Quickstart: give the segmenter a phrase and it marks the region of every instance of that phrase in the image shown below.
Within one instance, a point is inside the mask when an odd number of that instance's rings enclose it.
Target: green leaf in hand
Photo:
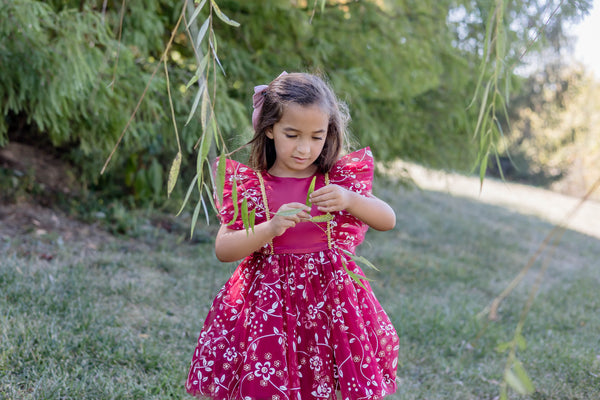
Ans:
[[[330,213],[326,213],[328,214],[325,214],[314,216],[309,219],[309,221],[314,222],[326,222],[331,220],[335,217]]]
[[[304,210],[300,208],[293,208],[295,209],[291,209],[282,211],[278,211],[275,215],[284,216],[290,216],[295,215]]]
[[[316,176],[314,176],[311,182],[307,193],[305,206],[312,207],[312,204],[310,200],[310,195],[314,192],[316,180]]]

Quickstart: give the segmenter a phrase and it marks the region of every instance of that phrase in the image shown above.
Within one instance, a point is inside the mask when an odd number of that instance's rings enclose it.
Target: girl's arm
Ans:
[[[295,226],[297,223],[310,218],[306,205],[299,203],[288,203],[280,207],[277,213],[292,209],[300,209],[305,210],[296,214],[288,216],[275,215],[268,221],[255,225],[253,230],[246,231],[245,229],[239,230],[230,229],[224,224],[222,224],[217,234],[215,242],[215,252],[218,259],[223,262],[232,262],[243,258],[258,250],[275,237],[281,235],[288,229]]]
[[[385,202],[372,195],[370,197],[366,197],[337,185],[331,184],[313,192],[310,198],[312,204],[317,206],[319,211],[325,213],[345,210],[371,227],[377,230],[384,231],[393,229],[395,225],[396,217],[392,208]]]

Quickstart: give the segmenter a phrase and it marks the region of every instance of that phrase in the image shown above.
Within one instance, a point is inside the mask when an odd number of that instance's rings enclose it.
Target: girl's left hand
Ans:
[[[350,191],[340,186],[333,184],[329,184],[313,192],[310,197],[311,204],[316,206],[320,212],[326,213],[340,211],[347,209],[350,205],[353,192]]]

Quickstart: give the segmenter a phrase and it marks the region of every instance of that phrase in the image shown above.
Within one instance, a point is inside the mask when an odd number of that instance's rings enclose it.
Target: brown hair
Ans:
[[[259,171],[267,170],[274,164],[276,156],[274,141],[266,136],[266,132],[282,118],[284,107],[288,104],[293,103],[303,106],[318,104],[329,116],[329,120],[325,142],[323,149],[315,163],[320,173],[329,172],[346,146],[346,129],[350,118],[346,105],[338,100],[330,86],[322,79],[315,75],[304,73],[291,73],[279,77],[272,81],[263,93],[264,101],[257,123],[254,136],[250,142],[251,148],[249,163],[252,168]]]

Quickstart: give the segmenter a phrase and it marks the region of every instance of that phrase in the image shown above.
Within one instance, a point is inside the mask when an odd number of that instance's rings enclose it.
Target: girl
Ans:
[[[250,167],[231,160],[226,161],[226,178],[222,203],[217,203],[221,225],[216,238],[215,248],[218,259],[225,262],[244,259],[213,301],[194,353],[186,385],[187,391],[193,395],[215,399],[271,400],[344,399],[379,399],[394,392],[399,339],[390,321],[373,294],[368,283],[354,281],[348,273],[363,274],[349,256],[363,239],[368,226],[381,230],[391,230],[395,224],[395,213],[386,203],[372,195],[373,160],[369,147],[340,157],[343,146],[348,113],[322,79],[310,74],[284,73],[268,85],[255,88],[253,122],[255,134],[251,142]],[[255,215],[254,229],[245,230],[241,216],[232,221],[244,200]],[[239,204],[233,205],[234,196]]]

